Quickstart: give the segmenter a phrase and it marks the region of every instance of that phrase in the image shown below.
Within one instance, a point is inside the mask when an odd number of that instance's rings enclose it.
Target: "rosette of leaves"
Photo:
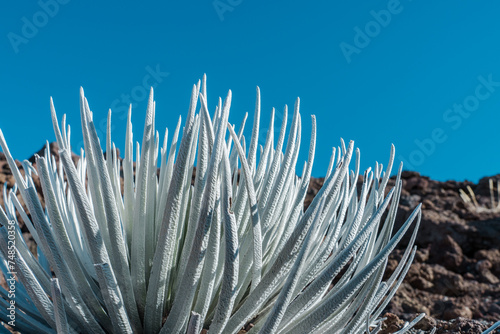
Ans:
[[[134,145],[130,109],[128,115],[124,158],[120,159],[111,138],[111,111],[109,115],[105,156],[99,141],[88,102],[82,89],[80,95],[80,109],[84,146],[77,164],[71,159],[70,130],[64,119],[59,123],[52,100],[50,106],[54,130],[60,151],[58,160],[49,154],[48,145],[44,157],[36,156],[36,168],[27,161],[23,162],[23,174],[18,168],[0,131],[0,143],[17,184],[13,189],[4,188],[4,206],[0,211],[0,268],[6,276],[11,258],[15,258],[17,276],[16,329],[24,333],[199,333],[236,333],[246,326],[250,333],[377,333],[383,324],[380,315],[402,281],[415,255],[414,243],[420,219],[420,205],[397,232],[393,231],[401,189],[400,168],[393,188],[386,192],[394,156],[394,147],[385,171],[380,164],[364,172],[362,186],[358,185],[360,157],[352,142],[334,149],[323,186],[305,211],[304,202],[310,181],[316,145],[316,121],[313,115],[308,157],[299,176],[296,167],[301,139],[301,118],[298,98],[289,122],[287,107],[276,139],[273,109],[265,142],[259,145],[261,103],[258,89],[250,141],[243,135],[246,117],[238,130],[228,122],[231,99],[230,90],[224,102],[220,98],[213,114],[208,111],[205,78],[193,87],[189,108],[180,139],[181,119],[168,146],[168,130],[160,147],[160,135],[155,129],[155,104],[152,90],[149,98],[142,142]],[[389,255],[409,229],[412,236],[397,268],[383,281]],[[18,215],[24,221],[37,245],[36,254],[31,253],[19,230]],[[7,226],[15,222],[15,255],[9,254]],[[9,301],[7,291],[1,288],[0,306],[4,309]],[[34,183],[36,174],[43,192],[43,205]],[[8,322],[3,311],[0,320]]]
[[[469,184],[466,188],[467,192],[463,189],[459,189],[459,194],[468,209],[472,211],[483,212],[490,212],[495,213],[500,212],[500,180],[496,180],[496,190],[493,179],[489,179],[490,204],[489,207],[487,205],[479,204],[476,198],[476,196]]]

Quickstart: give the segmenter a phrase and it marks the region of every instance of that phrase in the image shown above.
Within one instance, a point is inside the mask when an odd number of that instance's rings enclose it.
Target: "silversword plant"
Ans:
[[[494,183],[493,179],[489,179],[490,203],[490,207],[485,206],[478,203],[475,193],[469,185],[466,186],[467,192],[462,189],[459,189],[459,193],[466,206],[470,210],[480,212],[494,212],[492,213],[500,212],[500,180],[497,180],[496,184],[496,188],[497,196],[495,196],[495,190]]]
[[[166,130],[161,147],[159,134],[155,129],[155,106],[152,89],[148,102],[142,145],[134,145],[130,110],[128,116],[124,157],[120,159],[111,138],[111,111],[109,115],[105,156],[99,142],[89,105],[82,89],[80,93],[80,109],[84,146],[77,164],[72,161],[69,128],[63,118],[60,125],[52,100],[50,105],[53,125],[59,149],[59,160],[50,155],[48,145],[44,157],[36,156],[36,168],[27,161],[23,162],[23,174],[18,168],[0,131],[0,144],[16,181],[14,189],[4,188],[4,206],[0,211],[0,267],[5,276],[9,272],[8,225],[15,221],[16,308],[16,330],[26,333],[200,333],[204,328],[210,334],[239,332],[245,325],[250,333],[377,333],[383,324],[380,315],[402,281],[415,255],[414,243],[420,219],[420,205],[397,232],[393,231],[401,189],[400,166],[393,189],[386,191],[394,158],[394,147],[385,171],[380,164],[364,172],[362,186],[358,187],[360,154],[352,142],[334,149],[323,186],[305,211],[304,203],[310,180],[316,146],[316,121],[313,115],[308,159],[298,177],[296,167],[301,139],[301,120],[298,98],[290,122],[286,106],[278,137],[274,138],[274,109],[264,145],[258,144],[261,107],[258,88],[251,139],[247,141],[243,135],[246,117],[238,131],[228,121],[231,99],[230,90],[224,102],[220,98],[212,116],[208,111],[205,79],[193,87],[189,109],[179,144],[180,119],[168,146]],[[410,228],[412,235],[400,263],[387,280],[383,279],[389,255]],[[19,230],[18,215],[24,221],[36,243],[36,254],[31,253]],[[0,307],[5,309],[9,302],[8,292],[1,287]],[[43,204],[35,188],[35,173],[39,179],[43,192]],[[1,311],[0,318],[6,324],[9,319]],[[421,315],[400,332],[411,328]]]

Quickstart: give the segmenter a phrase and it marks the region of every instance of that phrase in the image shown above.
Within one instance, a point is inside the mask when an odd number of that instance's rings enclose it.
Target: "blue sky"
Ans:
[[[74,148],[81,142],[78,99],[79,87],[83,86],[98,125],[106,118],[107,110],[112,106],[114,126],[113,138],[118,147],[123,147],[125,130],[124,107],[132,101],[135,139],[141,137],[146,105],[144,86],[154,85],[157,104],[156,125],[162,135],[166,126],[173,132],[179,115],[186,115],[191,87],[203,74],[207,73],[209,107],[213,109],[219,96],[225,96],[229,88],[234,93],[230,121],[238,125],[245,112],[249,112],[250,129],[255,100],[255,87],[260,85],[262,96],[262,127],[266,127],[272,106],[278,110],[278,120],[285,104],[292,108],[296,97],[300,97],[303,122],[302,151],[298,166],[306,159],[312,113],[318,118],[318,141],[313,176],[325,175],[332,147],[339,145],[339,139],[354,140],[361,151],[362,169],[372,166],[375,161],[387,163],[391,142],[396,145],[396,161],[403,160],[407,168],[439,180],[476,180],[500,172],[499,114],[500,106],[500,26],[498,22],[499,3],[462,0],[459,5],[454,1],[387,0],[338,2],[334,1],[259,1],[237,0],[195,1],[106,1],[52,0],[3,2],[0,12],[0,99],[0,126],[15,158],[26,159],[44,144],[45,140],[54,141],[49,109],[49,97],[53,96],[59,116],[65,112],[72,127],[72,141]]]

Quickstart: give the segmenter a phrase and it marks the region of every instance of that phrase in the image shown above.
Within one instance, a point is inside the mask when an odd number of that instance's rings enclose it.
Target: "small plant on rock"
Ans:
[[[500,212],[500,181],[497,179],[496,188],[496,195],[495,192],[495,188],[493,179],[489,179],[490,203],[489,207],[479,204],[477,200],[474,192],[468,184],[466,188],[467,192],[462,189],[459,189],[459,193],[466,206],[470,210],[480,212]]]

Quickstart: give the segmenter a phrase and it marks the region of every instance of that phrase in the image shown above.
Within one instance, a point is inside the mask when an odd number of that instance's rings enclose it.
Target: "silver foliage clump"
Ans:
[[[14,189],[4,189],[5,207],[0,210],[1,270],[7,272],[9,222],[16,221],[17,210],[38,245],[36,257],[30,252],[16,223],[17,312],[16,329],[30,333],[199,333],[205,327],[209,333],[236,333],[249,322],[254,323],[249,333],[377,333],[383,323],[379,316],[401,283],[415,255],[414,243],[420,219],[420,205],[391,238],[401,191],[401,166],[393,189],[386,191],[394,156],[393,147],[385,172],[380,164],[364,172],[361,190],[357,188],[360,154],[352,142],[334,149],[323,186],[305,212],[303,203],[309,186],[316,145],[316,122],[313,115],[308,161],[304,163],[301,176],[297,176],[296,166],[301,139],[301,119],[297,100],[287,135],[288,114],[286,106],[278,138],[274,138],[274,109],[272,114],[265,144],[259,147],[260,93],[258,88],[252,134],[249,144],[243,135],[246,117],[238,131],[228,121],[231,98],[230,90],[224,103],[220,98],[212,118],[208,112],[205,78],[193,87],[187,118],[178,144],[181,121],[177,124],[169,149],[166,130],[162,147],[159,134],[155,129],[155,104],[152,90],[149,98],[142,143],[134,148],[130,109],[128,114],[124,160],[119,159],[111,137],[111,112],[109,116],[105,157],[100,145],[87,100],[81,89],[80,108],[85,150],[76,166],[71,159],[70,127],[58,120],[51,100],[52,122],[59,147],[60,163],[46,151],[45,157],[36,157],[36,169],[24,160],[24,176],[18,169],[0,131],[0,142],[16,181]],[[413,223],[414,227],[407,248],[398,266],[386,281],[382,281],[389,255]],[[39,177],[43,192],[45,210],[37,194],[32,176],[35,172]],[[6,291],[2,288],[0,302],[2,308],[8,305]],[[192,176],[196,160],[196,176],[192,186]],[[19,194],[28,208],[26,212],[20,202]],[[400,332],[409,329],[422,315]],[[8,321],[2,311],[1,321]],[[120,180],[123,169],[123,186]]]
[[[475,193],[468,184],[466,188],[467,192],[462,189],[459,189],[459,194],[468,209],[479,213],[486,212],[496,213],[500,212],[500,180],[497,180],[496,185],[496,189],[497,195],[495,199],[495,193],[494,180],[489,178],[490,203],[490,207],[485,206],[478,203]]]

